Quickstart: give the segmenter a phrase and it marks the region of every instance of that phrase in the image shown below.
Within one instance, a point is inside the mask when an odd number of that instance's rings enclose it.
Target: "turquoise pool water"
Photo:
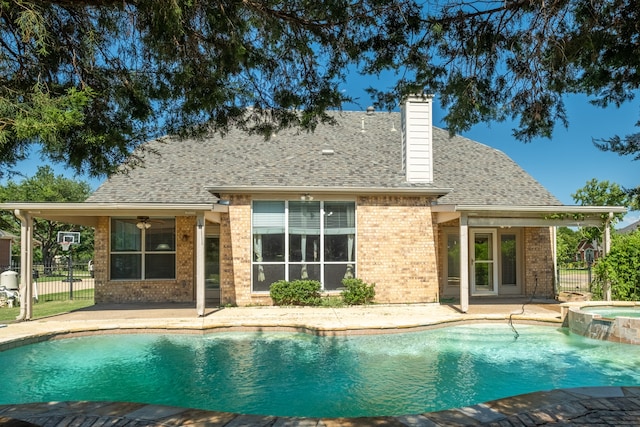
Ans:
[[[468,405],[517,394],[550,389],[581,386],[640,385],[640,347],[588,339],[553,327],[516,325],[520,335],[517,340],[508,325],[485,324],[448,327],[429,331],[387,335],[339,337],[317,337],[304,334],[270,333],[225,333],[205,335],[104,335],[49,341],[0,352],[0,365],[4,374],[0,404],[39,401],[86,400],[134,401],[233,412],[284,416],[345,417],[412,414]]]
[[[636,318],[640,317],[640,307],[636,306],[587,306],[580,309],[587,312],[602,315],[600,316],[608,318],[625,317],[631,317]]]

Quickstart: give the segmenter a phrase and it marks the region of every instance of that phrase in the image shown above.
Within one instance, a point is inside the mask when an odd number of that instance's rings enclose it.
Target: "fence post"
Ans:
[[[72,252],[72,248],[73,244],[69,245],[68,258],[68,269],[69,291],[69,299],[73,301],[73,271]]]

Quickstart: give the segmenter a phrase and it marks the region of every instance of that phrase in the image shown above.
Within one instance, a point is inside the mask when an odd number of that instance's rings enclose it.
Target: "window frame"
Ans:
[[[339,199],[312,201],[306,202],[293,199],[254,199],[251,204],[251,272],[250,285],[252,294],[268,294],[269,289],[257,289],[256,282],[256,274],[261,275],[269,268],[273,270],[280,267],[283,280],[296,280],[300,278],[292,277],[292,269],[298,270],[298,266],[305,266],[319,269],[319,280],[323,291],[330,292],[337,292],[342,290],[340,285],[333,289],[327,289],[326,280],[326,268],[331,266],[342,265],[351,272],[352,276],[356,277],[357,267],[357,205],[354,199]],[[256,261],[256,257],[262,256],[256,254],[256,250],[262,251],[263,240],[261,237],[259,245],[256,243],[255,224],[255,204],[262,202],[284,202],[284,210],[282,214],[284,219],[283,244],[282,251],[283,261]],[[317,235],[318,247],[318,260],[302,260],[292,261],[291,246],[291,240],[292,236],[301,234],[290,232],[291,224],[291,216],[290,203],[307,203],[319,205],[319,235],[309,234],[315,239]],[[327,231],[325,206],[334,203],[340,203],[351,204],[353,211],[353,237],[349,243],[352,250],[351,260],[339,261],[326,261],[325,256]],[[308,277],[309,280],[317,280],[312,277]],[[310,238],[309,242],[314,242]]]
[[[109,226],[109,245],[108,249],[109,255],[109,281],[142,281],[177,280],[177,237],[176,217],[155,217],[149,219],[152,223],[153,228],[153,220],[172,221],[173,231],[172,241],[168,248],[152,250],[147,248],[147,236],[148,230],[144,228],[140,229],[136,227],[137,217],[110,217]],[[114,250],[114,239],[113,230],[115,221],[120,221],[131,224],[135,227],[136,233],[136,237],[139,249]],[[155,255],[172,255],[173,264],[172,268],[173,272],[173,277],[148,277],[147,270],[148,257]],[[139,274],[135,277],[114,277],[113,263],[114,256],[131,255],[136,257],[139,267]]]

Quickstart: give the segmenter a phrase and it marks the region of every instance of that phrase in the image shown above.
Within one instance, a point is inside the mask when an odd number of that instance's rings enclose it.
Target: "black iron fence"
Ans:
[[[594,277],[591,266],[559,266],[557,272],[557,292],[591,292],[592,288],[592,284]]]
[[[91,263],[74,263],[70,265],[66,262],[50,265],[38,264],[34,263],[32,274],[34,286],[34,300],[39,301],[59,301],[81,299],[94,299],[94,281]],[[19,287],[21,281],[19,264],[1,268],[0,279],[0,288],[11,289]]]

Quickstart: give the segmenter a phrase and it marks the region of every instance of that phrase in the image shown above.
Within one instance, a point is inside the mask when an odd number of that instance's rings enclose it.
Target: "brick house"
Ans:
[[[168,137],[148,142],[139,153],[145,160],[144,166],[108,179],[86,202],[71,204],[13,204],[0,207],[13,209],[23,222],[23,233],[29,234],[31,217],[42,217],[95,227],[95,303],[160,302],[195,302],[200,316],[208,304],[270,305],[269,285],[276,280],[306,278],[319,280],[327,294],[339,292],[342,278],[355,276],[376,285],[376,303],[428,303],[451,297],[459,300],[461,310],[466,312],[471,296],[554,296],[555,226],[578,224],[601,225],[601,213],[625,211],[622,207],[565,206],[507,156],[496,149],[431,126],[432,97],[408,98],[402,105],[402,113],[372,112],[335,112],[336,125],[319,125],[314,133],[292,130],[275,134],[268,140],[232,129],[225,137],[180,140]],[[28,238],[22,253],[28,253]]]
[[[5,270],[10,268],[12,264],[11,259],[12,251],[12,247],[13,243],[17,240],[16,236],[4,230],[0,230],[0,270]]]

